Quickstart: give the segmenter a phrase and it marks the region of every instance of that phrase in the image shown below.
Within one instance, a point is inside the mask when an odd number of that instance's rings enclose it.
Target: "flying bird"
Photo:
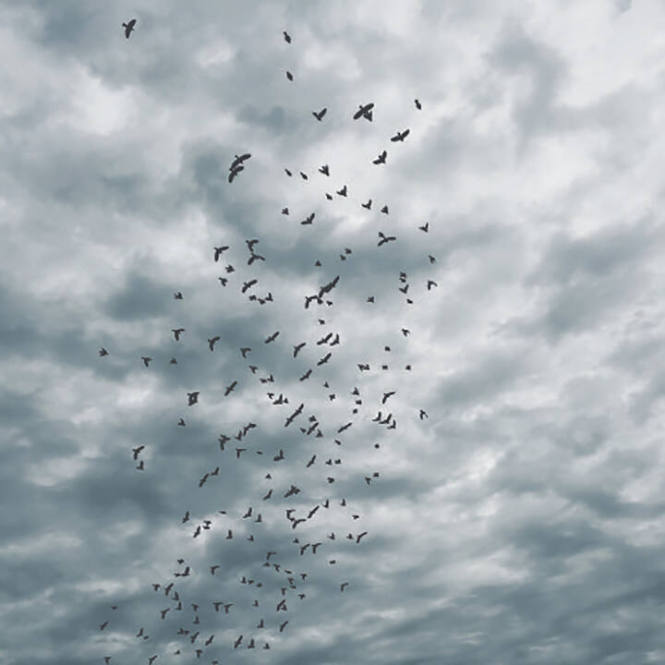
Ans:
[[[152,359],[151,357],[146,357],[142,356],[141,358],[145,366],[145,367],[149,367],[149,364]]]
[[[414,100],[415,105],[418,110],[421,110],[422,108],[421,102],[417,99]]]
[[[133,459],[137,461],[139,453],[146,447],[143,445],[141,445],[136,448],[132,448],[133,454]]]
[[[233,391],[237,384],[237,380],[234,380],[230,385],[226,387],[224,395],[227,396]]]
[[[110,354],[108,352],[104,347],[101,347],[99,351],[99,356],[102,357]]]
[[[133,18],[126,23],[122,23],[122,27],[125,28],[125,36],[128,40],[130,36],[135,27],[137,20]]]
[[[370,210],[372,205],[372,199],[370,199],[365,203],[361,204],[361,207],[366,208],[364,209]]]
[[[297,358],[296,357],[301,349],[306,345],[306,341],[301,343],[293,346],[294,351],[293,352],[293,358]]]
[[[283,31],[284,40],[288,43],[291,43],[292,39],[290,35],[285,31]]]
[[[243,294],[250,288],[257,283],[258,283],[258,279],[253,279],[246,282],[244,282],[241,291]]]
[[[385,236],[382,232],[378,232],[378,235],[381,239],[377,244],[379,247],[387,242],[396,240],[396,236]]]
[[[188,399],[188,406],[191,406],[198,403],[198,399],[199,391],[194,391],[196,392],[187,393]]]
[[[391,142],[403,142],[408,135],[409,135],[410,131],[411,130],[407,129],[401,132],[398,131],[393,137],[390,138]]]
[[[348,197],[347,196],[347,186],[345,185],[339,190],[335,192],[340,196]]]
[[[373,164],[377,165],[380,164],[384,164],[386,163],[387,151],[383,150],[377,158],[373,160]]]
[[[215,349],[214,348],[215,343],[221,339],[220,336],[214,336],[213,338],[209,338],[208,341],[209,348],[211,352]]]
[[[286,71],[286,76],[289,81],[293,81],[293,75],[290,71]]]
[[[329,166],[326,164],[324,164],[318,169],[320,173],[324,175],[329,176]]]
[[[353,114],[353,119],[356,120],[363,117],[370,121],[372,120],[372,110],[374,106],[374,103],[369,103],[364,105],[360,104],[358,110]]]
[[[219,259],[224,251],[229,249],[229,246],[222,246],[220,247],[214,247],[214,261],[218,263]]]
[[[229,168],[230,171],[237,167],[242,165],[247,159],[251,158],[251,153],[245,153],[241,155],[235,155],[232,163]]]
[[[229,174],[228,178],[228,182],[232,184],[233,181],[240,172],[244,170],[244,166],[240,165],[235,166],[237,167],[232,168]]]
[[[272,342],[276,339],[279,334],[279,331],[277,331],[271,335],[264,340],[264,344],[265,342],[266,344]]]
[[[173,297],[177,300],[181,300],[183,299],[183,295],[182,292],[178,291],[176,292],[175,292]]]
[[[429,222],[428,222],[423,225],[418,227],[418,229],[423,231],[424,232],[428,232],[429,228]]]

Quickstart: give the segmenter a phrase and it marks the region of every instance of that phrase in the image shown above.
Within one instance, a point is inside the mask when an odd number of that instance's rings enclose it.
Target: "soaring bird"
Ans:
[[[284,40],[288,43],[291,43],[292,40],[290,35],[285,31],[283,31]]]
[[[186,331],[185,330],[184,328],[180,328],[176,329],[172,329],[173,334],[176,341],[179,341],[181,334]]]
[[[198,399],[199,391],[194,391],[196,392],[187,393],[188,399],[188,405],[190,406],[195,404],[198,403]]]
[[[181,300],[183,299],[183,295],[182,292],[178,291],[176,292],[175,292],[173,297],[177,300]]]
[[[423,225],[418,227],[418,229],[423,231],[424,232],[428,232],[429,226],[429,222],[428,222]]]
[[[301,225],[311,225],[315,216],[315,212],[313,212],[303,220],[301,221]]]
[[[227,396],[233,391],[237,384],[237,380],[234,380],[230,385],[225,388],[225,391],[224,395]]]
[[[301,349],[306,345],[306,341],[301,343],[293,346],[294,351],[293,352],[293,356],[295,359]]]
[[[215,343],[221,339],[220,336],[214,336],[213,338],[209,338],[208,341],[210,351],[213,351]]]
[[[146,447],[143,445],[141,445],[137,447],[132,449],[133,453],[133,459],[137,461],[139,453]]]
[[[326,164],[324,164],[318,169],[320,173],[321,173],[324,175],[329,176],[329,166]]]
[[[411,130],[407,129],[401,132],[398,131],[393,137],[390,138],[391,142],[403,142],[408,135],[409,135],[410,131]]]
[[[374,103],[370,103],[363,105],[359,105],[358,110],[354,113],[353,118],[355,120],[360,119],[358,118],[364,117],[371,122],[372,118],[372,110],[374,106]]]
[[[383,150],[377,158],[373,160],[373,164],[377,165],[380,164],[384,164],[386,163],[387,151]]]
[[[370,199],[365,203],[361,204],[362,207],[368,210],[370,210],[372,205],[372,199]]]
[[[243,294],[254,285],[259,282],[258,281],[257,279],[251,279],[250,281],[244,282],[241,291]]]
[[[131,34],[135,27],[137,21],[133,18],[126,23],[122,23],[122,27],[125,28],[125,35],[127,39],[129,38]]]
[[[346,197],[347,195],[347,186],[345,185],[339,190],[335,192],[340,196],[342,196]]]
[[[387,242],[396,240],[396,236],[385,236],[382,232],[378,232],[378,237],[379,235],[380,240],[377,244],[379,247]]]
[[[251,157],[251,153],[245,153],[241,155],[235,155],[232,163],[229,168],[230,171],[240,165],[245,161]]]
[[[414,102],[417,109],[420,110],[422,109],[422,106],[419,100],[417,99],[415,99]]]
[[[293,81],[293,75],[290,71],[286,71],[286,76],[289,81]]]
[[[146,357],[142,356],[141,358],[145,366],[145,367],[149,367],[149,364],[152,359],[151,357]]]
[[[223,246],[219,247],[214,247],[214,262],[218,262],[220,257],[224,251],[229,249],[229,246]]]
[[[321,122],[327,111],[327,109],[325,106],[324,108],[317,112],[312,112],[313,116],[319,121]]]
[[[110,354],[108,352],[104,347],[101,347],[99,351],[99,356],[102,357]]]
[[[276,339],[279,334],[279,331],[277,331],[271,335],[264,340],[264,344],[265,342],[266,344],[272,342]]]
[[[108,625],[108,621],[106,621],[99,626],[100,631],[103,631],[106,627]]]
[[[228,178],[228,183],[232,183],[235,178],[240,172],[244,170],[244,166],[240,165],[238,165],[230,171]]]
[[[238,648],[243,638],[243,635],[241,635],[235,640],[234,645],[234,649]]]

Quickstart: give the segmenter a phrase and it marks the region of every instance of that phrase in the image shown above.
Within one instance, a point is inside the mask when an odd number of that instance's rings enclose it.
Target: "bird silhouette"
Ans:
[[[374,106],[374,103],[369,103],[364,105],[360,104],[358,110],[354,113],[353,118],[355,120],[359,119],[362,117],[370,121],[372,120],[372,110]]]
[[[181,300],[183,299],[183,295],[182,292],[178,291],[176,292],[175,292],[173,297],[177,300]]]
[[[361,204],[362,207],[368,210],[370,210],[372,205],[372,199],[370,199],[365,203]]]
[[[418,110],[421,110],[422,108],[421,102],[417,99],[415,99],[414,102],[415,105]]]
[[[128,40],[130,36],[135,27],[137,20],[134,18],[125,23],[122,23],[122,27],[125,28],[125,36]]]
[[[187,393],[188,399],[188,406],[191,406],[197,404],[198,402],[199,391],[194,391],[196,392]]]
[[[279,334],[279,331],[277,331],[271,335],[264,340],[264,344],[265,342],[266,344],[272,342],[276,339]]]
[[[238,166],[243,164],[243,162],[251,158],[251,153],[245,153],[241,155],[234,155],[234,159],[229,168],[229,170],[232,170]]]
[[[373,164],[377,165],[380,164],[384,164],[386,163],[387,151],[383,150],[376,159],[373,160]]]
[[[321,174],[328,176],[330,175],[329,171],[329,167],[327,164],[323,164],[318,170]]]
[[[403,142],[408,135],[409,135],[410,131],[411,130],[407,129],[401,132],[398,131],[393,137],[390,138],[391,142]]]
[[[397,237],[393,236],[387,236],[381,232],[378,232],[378,237],[379,235],[380,240],[377,244],[378,248],[379,247],[386,243],[390,241],[395,241]]]
[[[347,191],[347,185],[345,185],[339,190],[335,192],[340,196],[348,197],[347,196],[348,192]]]
[[[101,347],[98,352],[100,357],[102,357],[110,354],[109,353],[104,347]]]
[[[293,81],[293,75],[290,71],[286,71],[286,76],[289,81]]]
[[[219,259],[224,251],[229,249],[229,246],[221,246],[219,247],[214,247],[214,261],[218,263]]]
[[[284,40],[288,43],[291,43],[292,39],[290,35],[285,31],[283,31]]]
[[[238,174],[244,170],[244,166],[242,165],[238,165],[231,169],[231,170],[228,177],[228,183],[232,183],[235,178],[236,178]]]
[[[139,470],[144,470],[144,461],[142,460],[140,460],[139,465],[137,465],[136,469]]]
[[[152,359],[151,357],[146,357],[142,356],[141,358],[143,362],[145,367],[149,367],[149,363],[153,360]]]
[[[137,461],[138,456],[140,453],[145,447],[145,445],[141,445],[137,447],[132,449],[133,455],[133,459]]]

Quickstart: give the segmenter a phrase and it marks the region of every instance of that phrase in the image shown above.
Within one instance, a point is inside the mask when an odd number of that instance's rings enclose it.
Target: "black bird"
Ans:
[[[176,424],[179,426],[186,426],[186,424],[183,418],[180,418],[178,423]]]
[[[291,36],[285,31],[283,31],[284,40],[288,43],[291,43]]]
[[[174,335],[176,341],[180,341],[180,335],[186,330],[183,328],[179,328],[177,329],[172,329],[172,331]]]
[[[286,175],[290,177],[292,176],[292,172],[288,169],[284,168],[286,169],[284,169],[286,174],[288,174]]]
[[[332,354],[329,352],[322,358],[317,362],[317,366],[319,366],[323,364],[326,364],[330,358]]]
[[[293,346],[294,351],[293,352],[293,356],[295,359],[298,353],[306,344],[306,342],[302,342],[302,343]]]
[[[131,34],[135,27],[137,21],[133,18],[126,23],[122,23],[122,27],[126,28],[125,29],[125,35],[127,39],[129,38]]]
[[[289,215],[289,211],[288,207],[286,207],[282,209],[281,214],[285,215]]]
[[[321,122],[327,111],[327,109],[325,106],[324,108],[317,112],[312,112],[312,115],[319,121]]]
[[[106,627],[108,625],[108,621],[106,621],[99,626],[100,631],[103,631]]]
[[[311,367],[305,374],[301,376],[299,380],[302,381],[303,381],[309,378],[311,374],[312,371]]]
[[[226,286],[228,279],[220,276],[221,277],[218,277],[219,280],[222,285],[222,286]]]
[[[427,290],[429,291],[434,286],[438,286],[437,282],[436,282],[433,280],[427,280]]]
[[[211,352],[214,350],[214,346],[216,342],[220,340],[220,336],[214,336],[213,338],[209,338],[208,340],[209,348]]]
[[[415,99],[414,102],[417,109],[420,110],[422,109],[422,106],[419,100],[417,99]]]
[[[314,464],[316,458],[316,454],[314,454],[311,459],[307,462],[306,467],[307,468],[308,468]]]
[[[237,380],[234,380],[230,385],[226,387],[225,392],[225,396],[227,396],[233,391],[237,384]]]
[[[101,347],[99,351],[99,356],[102,357],[110,354],[108,352],[104,347]]]
[[[149,364],[152,359],[151,357],[144,357],[142,356],[141,358],[145,366],[145,367],[149,367]]]
[[[427,417],[428,417],[428,415],[425,410],[421,409],[420,408],[419,414],[419,418],[422,420]]]
[[[198,397],[199,393],[200,392],[196,391],[195,392],[187,393],[188,399],[188,405],[190,406],[195,404],[198,403]]]
[[[380,164],[384,164],[386,163],[387,151],[383,150],[381,154],[375,159],[373,160],[373,164],[377,165]]]
[[[265,344],[272,342],[276,339],[279,334],[279,331],[274,332],[271,336],[267,337],[264,341]]]
[[[174,293],[174,299],[181,300],[183,299],[183,295],[182,292],[178,291]]]
[[[331,196],[329,193],[325,193],[325,195],[328,201],[329,200],[333,200],[332,194]]]
[[[244,166],[240,165],[235,166],[237,167],[232,168],[229,174],[228,179],[228,183],[232,183],[235,178],[240,172],[244,170]]]
[[[254,253],[252,253],[247,263],[248,265],[252,265],[252,263],[256,260],[260,260],[265,261],[265,257],[262,256]]]
[[[140,460],[139,465],[135,468],[138,470],[144,470],[144,461],[142,460]]]
[[[335,192],[340,196],[342,196],[346,197],[347,195],[347,186],[345,185],[339,190]]]
[[[329,176],[329,167],[326,163],[319,168],[319,172],[324,175]]]
[[[303,225],[312,224],[315,214],[313,211],[310,215],[300,222],[302,226]]]
[[[390,396],[394,395],[396,391],[388,391],[390,392],[383,393],[382,404],[385,404],[387,400]]]
[[[235,640],[234,645],[234,649],[238,648],[243,638],[243,635],[241,635]]]
[[[308,176],[304,173],[301,170],[300,172],[301,178],[304,180],[308,180]]]
[[[240,350],[243,357],[244,358],[246,358],[246,354],[251,351],[251,347],[242,347]]]
[[[347,582],[345,582],[340,585],[340,591],[343,592],[345,587],[349,585],[349,583]]]
[[[421,230],[425,232],[428,232],[429,226],[429,221],[422,226],[418,226],[419,230]]]
[[[229,249],[229,246],[223,246],[219,247],[214,247],[214,262],[218,262],[220,257],[225,250]]]
[[[372,205],[372,199],[370,199],[365,203],[361,204],[362,207],[368,210],[370,210]]]
[[[288,620],[279,625],[279,631],[280,633],[284,631],[284,629],[288,623]]]
[[[146,447],[143,445],[141,445],[136,448],[132,448],[133,454],[133,459],[137,461],[139,453]]]
[[[258,283],[258,279],[253,279],[246,282],[244,282],[241,291],[243,294],[250,288],[255,284]]]
[[[410,330],[405,328],[402,328],[401,330],[402,334],[406,337],[410,334]]]
[[[291,72],[290,71],[286,71],[286,76],[289,81],[293,81],[293,76]]]
[[[390,138],[391,142],[403,142],[408,135],[409,135],[410,131],[411,130],[407,129],[401,132],[398,131],[393,137]]]
[[[267,500],[270,499],[273,489],[272,491],[272,487],[262,498],[263,500]]]
[[[379,247],[387,242],[396,240],[396,236],[385,236],[382,232],[378,232],[378,235],[381,239],[377,244]]]
[[[241,452],[247,451],[246,450],[246,448],[236,448],[236,458],[239,459],[240,457]]]
[[[232,170],[238,166],[242,165],[242,163],[251,157],[251,153],[245,153],[241,155],[235,155],[232,163],[228,170]]]
[[[372,110],[374,106],[374,103],[370,103],[363,105],[359,105],[358,110],[354,113],[353,118],[355,120],[360,119],[358,118],[364,117],[371,122],[372,118]]]

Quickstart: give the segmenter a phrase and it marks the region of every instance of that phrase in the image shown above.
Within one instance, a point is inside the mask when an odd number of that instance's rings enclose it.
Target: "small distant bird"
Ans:
[[[384,205],[381,209],[381,211],[380,212],[384,214],[389,214],[389,209],[387,205]]]
[[[283,31],[284,40],[288,43],[291,43],[292,40],[290,35],[285,31]]]
[[[142,356],[141,358],[145,366],[145,367],[149,367],[149,363],[151,362],[152,358],[150,357],[146,357]]]
[[[340,196],[342,196],[346,197],[347,195],[347,186],[345,185],[339,190],[335,192]]]
[[[409,135],[410,131],[411,130],[407,129],[401,132],[398,131],[393,137],[390,138],[391,142],[403,142],[408,135]]]
[[[428,415],[425,410],[421,409],[419,411],[419,417],[422,421],[424,418],[428,418]]]
[[[436,263],[436,258],[434,256],[430,255],[428,255],[429,260],[432,265],[435,261]]]
[[[221,566],[217,565],[214,565],[210,567],[210,571],[213,576],[215,574],[215,570],[219,568]]]
[[[429,222],[428,222],[423,225],[418,227],[418,229],[423,231],[424,232],[428,232],[429,226]]]
[[[370,210],[372,205],[372,199],[370,199],[365,203],[361,204],[362,207],[368,210]]]
[[[315,212],[312,212],[310,215],[300,222],[302,226],[303,225],[311,225],[315,216]]]
[[[279,334],[279,331],[277,331],[271,335],[264,340],[264,344],[265,342],[266,344],[272,342],[276,339]]]
[[[237,380],[234,380],[230,385],[226,387],[224,395],[227,396],[233,391],[237,384]]]
[[[213,338],[209,338],[208,341],[210,351],[213,351],[215,343],[221,339],[220,336],[214,336]]]
[[[378,237],[379,235],[380,240],[377,244],[378,247],[390,241],[392,241],[396,240],[396,236],[387,236],[381,232],[378,232]]]
[[[232,183],[235,178],[240,172],[244,170],[244,166],[240,165],[235,166],[237,167],[232,168],[229,174],[228,179],[228,183]]]
[[[130,36],[135,27],[137,21],[133,18],[126,23],[122,23],[122,27],[125,28],[125,37],[128,39]]]
[[[234,649],[238,648],[238,647],[242,641],[243,637],[243,635],[241,635],[235,640],[234,645]]]
[[[295,357],[297,356],[299,351],[306,345],[306,341],[301,343],[293,346],[294,351],[293,352],[293,358],[297,358]]]
[[[417,99],[415,99],[414,102],[417,109],[420,110],[422,109],[422,106],[419,100]]]
[[[238,166],[251,157],[251,153],[245,153],[241,155],[234,155],[234,159],[229,168],[229,170],[232,170]]]
[[[187,393],[188,399],[188,405],[191,406],[197,403],[198,403],[198,399],[199,391],[194,391],[196,392]]]
[[[340,591],[343,592],[344,590],[349,584],[348,582],[345,582],[340,585]]]
[[[100,631],[103,631],[106,627],[108,625],[108,621],[106,621],[99,626]]]
[[[183,418],[180,418],[178,423],[176,424],[179,426],[186,426],[186,424]]]
[[[318,121],[322,121],[322,120],[328,110],[325,106],[324,108],[317,112],[313,111],[312,114]]]
[[[286,76],[289,81],[293,81],[293,75],[290,71],[286,71]]]
[[[329,166],[326,164],[324,164],[318,169],[320,173],[324,175],[329,176]]]
[[[362,117],[370,121],[372,120],[372,110],[374,106],[374,103],[369,103],[364,105],[360,105],[357,111],[353,114],[353,119],[356,120]]]
[[[431,288],[435,286],[438,287],[438,283],[436,281],[432,280],[427,280],[427,289],[428,291],[432,289]]]
[[[229,246],[223,246],[219,247],[214,247],[214,262],[218,262],[220,257],[225,250],[229,249]]]
[[[104,347],[101,347],[99,351],[99,356],[102,357],[110,354],[108,352]]]
[[[186,330],[183,328],[179,328],[177,329],[172,329],[172,331],[174,335],[176,341],[180,341],[180,335]]]
[[[387,151],[383,150],[377,158],[373,160],[373,164],[377,165],[380,164],[384,164],[386,163]]]
[[[303,180],[308,180],[308,177],[304,172],[300,171],[300,175]]]
[[[183,295],[182,292],[178,291],[174,293],[174,299],[181,300],[183,299]]]
[[[146,447],[143,445],[141,445],[137,447],[132,449],[133,453],[133,459],[137,461],[139,453]]]

